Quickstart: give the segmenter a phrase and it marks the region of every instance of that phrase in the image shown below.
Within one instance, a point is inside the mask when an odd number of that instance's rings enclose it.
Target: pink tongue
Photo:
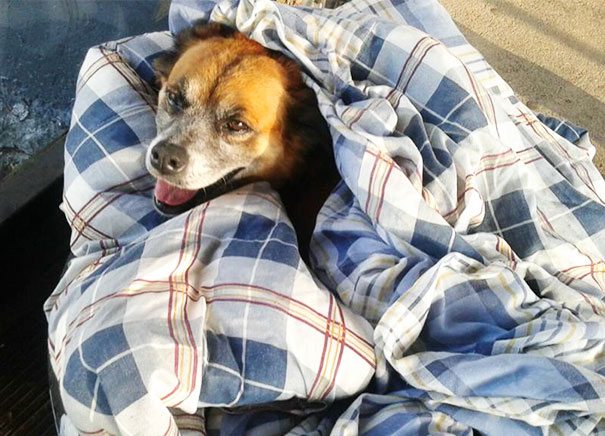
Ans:
[[[198,191],[196,190],[191,190],[181,189],[168,184],[165,181],[157,180],[154,193],[157,200],[165,204],[172,206],[177,206],[182,204],[188,201],[195,196]]]

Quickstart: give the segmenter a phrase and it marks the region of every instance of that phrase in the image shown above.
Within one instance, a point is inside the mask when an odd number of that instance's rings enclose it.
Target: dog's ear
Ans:
[[[289,136],[294,137],[298,136],[304,140],[311,149],[331,149],[331,137],[328,125],[319,109],[316,95],[314,91],[303,84],[300,88],[290,90],[290,103],[286,115],[286,126]]]
[[[176,35],[176,42],[175,44],[177,52],[181,53],[197,41],[213,38],[227,38],[235,36],[238,32],[234,29],[226,25],[218,23],[209,23],[198,20],[190,27],[183,30]]]
[[[286,85],[286,90],[289,96],[289,103],[286,112],[286,127],[288,136],[304,138],[303,141],[311,146],[311,148],[324,148],[327,146],[331,149],[331,137],[328,126],[318,107],[317,97],[314,91],[305,85],[299,67],[295,61],[280,53],[272,50],[267,50],[270,57],[276,60],[284,69],[287,80]]]
[[[158,86],[162,87],[169,75],[179,56],[178,52],[174,50],[170,50],[162,53],[153,61],[153,66],[155,73]]]
[[[190,27],[183,30],[176,34],[174,47],[172,50],[164,52],[153,61],[153,65],[159,86],[162,86],[168,77],[173,67],[181,54],[195,42],[215,37],[224,38],[232,37],[239,34],[236,30],[226,25],[218,23],[208,23],[198,20]]]

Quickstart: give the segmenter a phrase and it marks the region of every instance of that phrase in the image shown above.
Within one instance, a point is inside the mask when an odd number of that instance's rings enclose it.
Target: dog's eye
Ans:
[[[224,126],[227,131],[227,132],[235,134],[241,134],[249,132],[251,130],[249,126],[245,123],[243,121],[239,120],[235,119],[237,120],[230,120],[226,122]]]
[[[168,90],[166,93],[166,100],[170,109],[173,111],[179,111],[183,109],[185,105],[185,100],[182,93]]]

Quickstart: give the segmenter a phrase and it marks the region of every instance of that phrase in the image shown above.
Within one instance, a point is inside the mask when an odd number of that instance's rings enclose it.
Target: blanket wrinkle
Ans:
[[[586,131],[571,124],[532,113],[461,34],[438,1],[353,0],[333,11],[286,6],[266,0],[173,0],[168,20],[173,33],[200,19],[224,22],[270,48],[284,52],[300,63],[331,130],[337,167],[343,178],[319,213],[307,267],[298,256],[295,233],[276,193],[265,182],[246,186],[169,220],[155,212],[151,201],[152,185],[143,164],[145,149],[155,135],[152,60],[173,45],[169,32],[144,35],[91,48],[82,66],[66,148],[64,211],[72,229],[72,250],[76,257],[44,307],[49,321],[49,355],[71,426],[81,432],[165,434],[474,434],[584,434],[605,432],[605,182],[591,161],[595,151]]]

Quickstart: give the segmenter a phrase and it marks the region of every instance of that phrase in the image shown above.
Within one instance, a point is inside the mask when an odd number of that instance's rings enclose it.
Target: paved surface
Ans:
[[[67,130],[78,71],[88,48],[102,42],[149,31],[167,29],[166,17],[157,13],[166,0],[134,0],[124,1],[92,0],[28,0],[23,2],[10,0],[0,0],[0,181],[20,165],[29,159]]]
[[[0,436],[51,436],[55,434],[48,388],[48,372],[47,323],[41,306],[57,283],[69,252],[69,229],[64,216],[57,206],[61,199],[62,177],[9,220],[0,225],[0,238],[8,249],[0,250],[0,264],[5,272],[0,293]]]
[[[605,174],[605,2],[601,0],[440,0],[468,40],[480,51],[494,68],[512,87],[521,99],[533,110],[565,119],[588,129],[597,149],[596,163],[602,174]]]

